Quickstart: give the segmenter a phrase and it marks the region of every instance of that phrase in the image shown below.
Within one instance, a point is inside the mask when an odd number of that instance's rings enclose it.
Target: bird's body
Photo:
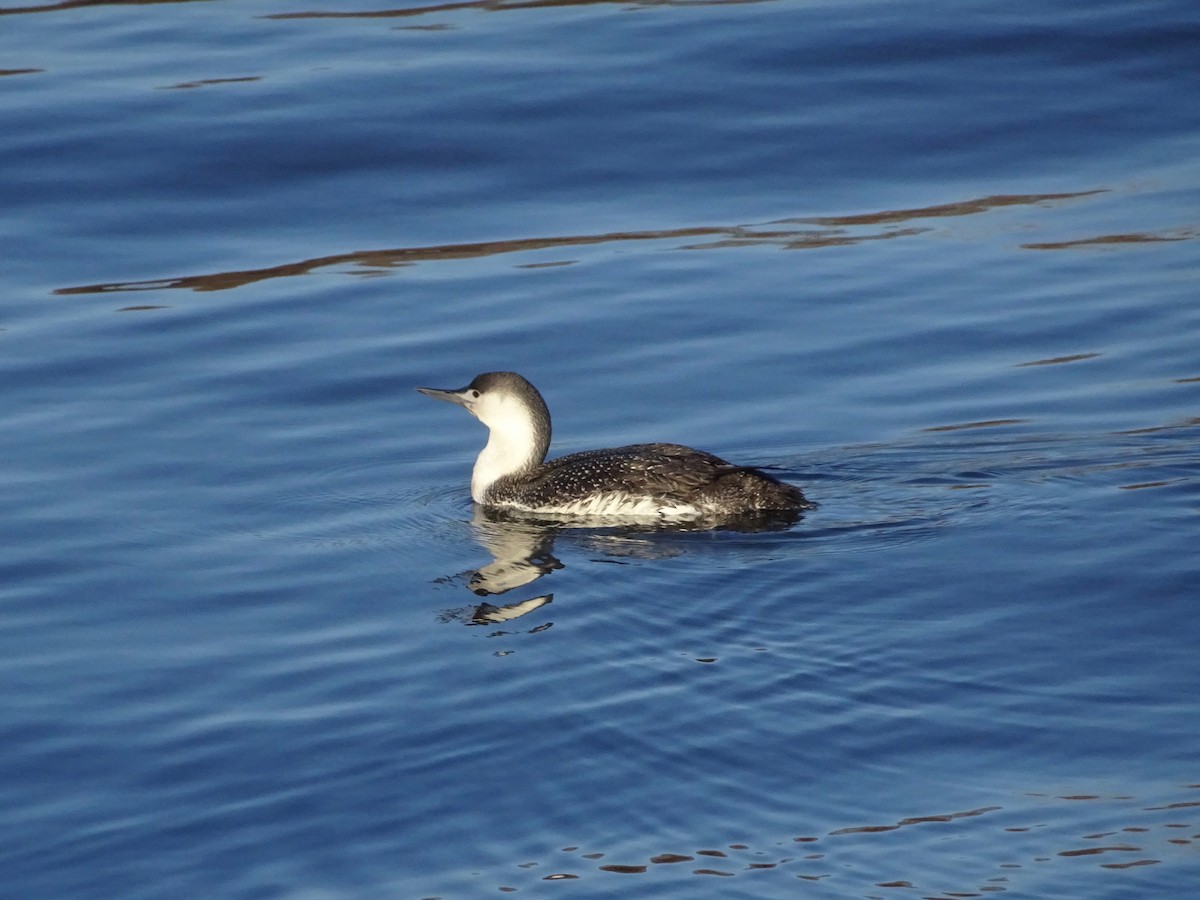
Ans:
[[[488,442],[476,461],[472,477],[472,498],[483,507],[563,517],[608,517],[651,518],[684,521],[723,519],[771,513],[794,514],[813,506],[800,490],[757,469],[732,464],[708,453],[677,444],[650,443],[576,453],[545,461],[551,438],[550,415],[543,399],[534,386],[517,373],[495,372],[479,375],[465,389],[453,390],[418,388],[424,394],[463,406],[490,428]]]

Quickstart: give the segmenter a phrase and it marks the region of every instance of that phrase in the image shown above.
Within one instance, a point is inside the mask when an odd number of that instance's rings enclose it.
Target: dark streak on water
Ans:
[[[497,255],[617,242],[642,242],[715,237],[721,239],[702,244],[674,244],[672,249],[712,249],[764,245],[788,249],[811,249],[850,245],[864,241],[924,234],[930,229],[914,228],[852,235],[846,231],[851,226],[887,224],[938,217],[977,214],[996,207],[1040,204],[1089,196],[1100,190],[1065,194],[1012,197],[989,197],[927,209],[893,210],[870,214],[828,218],[785,220],[753,226],[697,227],[649,232],[628,232],[548,238],[531,238],[462,245],[361,251],[283,264],[259,270],[161,278],[144,281],[63,287],[54,290],[59,296],[184,288],[199,291],[223,290],[240,287],[265,279],[307,274],[328,266],[352,264],[363,270],[388,269],[425,262],[452,261]],[[784,224],[818,225],[817,230],[772,227]],[[571,260],[539,265],[568,265]]]
[[[1017,810],[991,806],[949,813],[911,817],[893,824],[844,827],[822,836],[804,835],[779,839],[764,847],[731,842],[724,849],[706,848],[655,854],[646,864],[601,862],[609,856],[603,852],[586,852],[579,846],[564,847],[543,861],[529,861],[514,865],[507,884],[517,890],[531,889],[537,879],[545,881],[602,877],[602,873],[647,874],[653,866],[677,866],[711,857],[727,860],[723,869],[681,867],[670,874],[677,878],[716,875],[754,879],[763,870],[779,870],[772,875],[811,881],[840,877],[864,864],[857,858],[865,845],[845,847],[839,839],[871,834],[887,844],[899,836],[887,834],[908,827],[935,828],[941,841],[969,839],[963,831],[987,832],[974,837],[991,851],[975,863],[984,871],[998,874],[982,876],[975,885],[959,885],[957,890],[946,890],[928,876],[878,881],[875,887],[905,887],[927,892],[923,896],[938,898],[1020,890],[1021,869],[1051,866],[1056,858],[1071,859],[1103,869],[1120,870],[1163,864],[1162,856],[1177,856],[1177,849],[1198,839],[1196,824],[1162,821],[1163,817],[1145,815],[1162,811],[1162,807],[1139,807],[1136,798],[1090,796],[1026,798]],[[1072,836],[1067,825],[1066,802],[1088,800],[1096,807],[1085,814],[1071,813],[1076,821],[1113,829]],[[880,848],[879,857],[892,859],[892,865],[908,868],[900,847]],[[1073,840],[1084,845],[1056,851],[1056,842]],[[1013,824],[1033,817],[1034,824]],[[961,821],[978,818],[984,821],[968,823]]]

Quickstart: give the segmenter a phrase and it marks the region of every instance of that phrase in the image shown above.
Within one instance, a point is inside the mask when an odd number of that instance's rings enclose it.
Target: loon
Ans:
[[[528,380],[514,372],[489,372],[478,375],[463,389],[416,388],[420,393],[464,407],[490,429],[488,441],[474,464],[470,490],[474,502],[488,509],[561,516],[657,518],[676,521],[727,520],[745,516],[788,515],[795,518],[801,510],[813,508],[800,489],[780,481],[758,469],[732,464],[714,455],[677,444],[649,443],[575,453],[546,461],[551,439],[551,416],[542,395]]]

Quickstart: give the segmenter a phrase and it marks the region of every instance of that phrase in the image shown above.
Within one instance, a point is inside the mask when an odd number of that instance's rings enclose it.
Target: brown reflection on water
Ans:
[[[179,3],[202,2],[204,0],[59,0],[61,2],[0,7],[0,15],[43,12],[110,6],[158,5],[168,3]]]
[[[671,864],[690,861],[694,860],[694,856],[671,853],[664,853],[651,857],[650,862],[654,864]]]
[[[950,813],[912,815],[887,824],[838,827],[821,836],[775,837],[757,847],[741,840],[722,849],[660,849],[644,858],[595,864],[609,854],[572,845],[560,848],[562,854],[545,863],[555,874],[541,876],[541,880],[645,874],[651,872],[730,878],[788,878],[813,882],[828,879],[848,897],[880,886],[920,890],[930,900],[1020,890],[1020,870],[1035,870],[1056,859],[1064,865],[1088,866],[1084,872],[1138,868],[1194,859],[1193,849],[1200,845],[1200,823],[1180,820],[1179,810],[1200,810],[1200,800],[1184,799],[1144,806],[1135,796],[1082,793],[1056,796],[1029,793],[1035,802],[1021,810],[992,805]],[[954,886],[914,881],[912,870],[891,874],[876,870],[888,860],[918,858],[950,839],[973,858],[968,883]],[[677,864],[697,861],[705,857],[721,859],[720,867],[691,868]],[[881,841],[879,859],[865,857],[874,841]],[[542,866],[525,860],[513,866],[519,870]],[[925,842],[905,848],[895,842],[918,840],[920,835]],[[813,852],[793,856],[800,843]],[[1195,791],[1200,785],[1187,784],[1176,790]],[[861,884],[852,883],[857,869],[861,867]],[[849,857],[840,857],[839,850],[852,847]],[[510,882],[501,890],[520,890]],[[1016,816],[1024,816],[1025,823],[1014,823]]]
[[[318,269],[341,265],[356,266],[355,274],[377,274],[381,271],[430,262],[480,258],[508,254],[611,243],[668,240],[688,240],[700,237],[718,237],[726,240],[707,246],[778,245],[786,248],[830,246],[896,236],[891,233],[851,236],[840,232],[820,234],[792,229],[761,231],[752,226],[703,226],[668,230],[613,232],[590,235],[531,238],[350,252],[325,256],[263,268],[136,281],[102,283],[60,288],[53,291],[57,295],[73,295],[175,289],[214,291],[231,289],[270,279],[308,274]],[[696,249],[697,245],[682,245],[678,249]]]
[[[0,77],[17,75],[41,73],[46,70],[39,68],[17,68],[15,69],[0,69]]]
[[[1070,355],[1042,359],[1016,364],[1016,367],[1028,367],[1063,364],[1091,359],[1101,356],[1100,353],[1093,352]]]
[[[595,5],[609,5],[620,2],[622,6],[666,6],[679,5],[698,6],[742,4],[766,0],[461,0],[461,2],[448,2],[408,8],[377,10],[316,10],[269,14],[261,18],[282,20],[299,19],[397,18],[466,10],[475,10],[491,12]]]
[[[350,266],[348,274],[370,275],[418,264],[627,242],[673,241],[679,250],[708,250],[773,245],[781,249],[815,249],[916,236],[930,231],[927,227],[895,227],[899,223],[916,219],[977,214],[999,207],[1022,205],[1038,206],[1099,194],[1103,189],[1071,193],[991,196],[936,206],[835,217],[797,218],[750,225],[702,226],[657,230],[637,230],[578,235],[521,238],[480,242],[354,251],[327,255],[260,268],[132,281],[122,281],[63,287],[52,292],[59,296],[177,289],[216,291],[238,288],[269,279],[305,275],[319,269],[337,266]],[[528,269],[573,264],[574,259],[523,261],[517,264]],[[188,88],[248,79],[207,79],[179,84],[174,88]]]
[[[972,429],[999,427],[1026,423],[1026,419],[1006,419],[984,420],[980,421],[933,426],[921,429],[925,432],[947,432]]]
[[[1134,233],[1103,235],[1065,241],[1028,243],[1020,245],[1022,249],[1039,250],[1051,250],[1072,249],[1086,247],[1136,244],[1180,242],[1195,239],[1200,232],[1191,228],[1157,233]]]
[[[1015,206],[1046,205],[1106,193],[1108,189],[1095,189],[1081,192],[1017,195],[991,195],[986,197],[927,207],[886,211],[844,216],[785,219],[779,222],[793,222],[831,227],[888,224],[930,218],[972,215],[984,213],[996,208]]]
[[[895,830],[902,827],[920,824],[951,822],[956,819],[974,817],[1001,810],[1000,806],[990,806],[966,811],[937,815],[912,817],[901,819],[896,824],[847,827],[829,833],[835,835],[865,833],[875,833]]]
[[[866,235],[850,235],[841,230],[794,232],[789,237],[787,232],[760,234],[751,234],[710,242],[682,246],[685,250],[718,249],[759,244],[769,241],[778,242],[782,249],[805,249],[854,245],[868,241],[914,236],[928,232],[928,228],[906,228],[887,231]]]
[[[233,83],[239,83],[254,82],[262,80],[262,76],[243,76],[241,77],[229,77],[202,79],[189,82],[184,82],[166,86],[160,89],[166,90],[183,89],[193,89],[205,86],[219,85]]]
[[[1189,808],[1200,808],[1200,800],[1195,801],[1187,801],[1175,802],[1160,806],[1145,807],[1146,811],[1156,811],[1171,810]]]
[[[1123,490],[1136,490],[1150,488],[1168,486],[1176,482],[1163,480],[1164,481],[1147,482],[1123,485],[1117,486]]]
[[[1200,417],[1190,417],[1179,421],[1157,426],[1152,426],[1134,429],[1122,430],[1113,433],[1120,435],[1134,435],[1149,434],[1189,428],[1200,425]]]
[[[1141,848],[1131,845],[1125,844],[1108,846],[1088,847],[1072,850],[1059,851],[1058,855],[1062,857],[1089,856],[1112,852],[1139,852]]]

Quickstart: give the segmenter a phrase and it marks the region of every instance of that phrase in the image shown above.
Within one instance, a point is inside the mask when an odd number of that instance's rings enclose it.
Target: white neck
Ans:
[[[502,401],[493,401],[476,411],[476,415],[489,427],[489,440],[479,455],[473,468],[471,488],[473,500],[483,504],[486,492],[498,479],[532,468],[543,461],[546,451],[546,446],[539,446],[539,437],[533,421],[524,406],[514,398],[505,397]]]

